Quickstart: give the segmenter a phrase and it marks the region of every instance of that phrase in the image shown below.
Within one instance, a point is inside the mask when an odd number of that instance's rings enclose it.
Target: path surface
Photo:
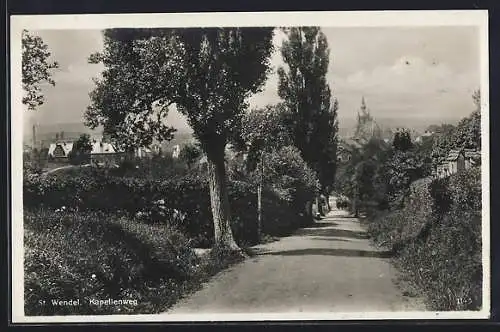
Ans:
[[[365,230],[357,219],[349,217],[346,212],[335,210],[313,227],[298,230],[293,236],[283,238],[279,241],[254,247],[257,255],[217,275],[200,290],[177,304],[167,313],[245,313],[328,312],[425,311],[420,299],[404,297],[394,282],[398,273],[389,261],[388,254],[373,247],[370,243]]]
[[[48,170],[42,173],[42,175],[52,174],[53,173],[63,170],[72,168],[85,167],[89,167],[90,165],[91,164],[87,164],[83,165],[68,165],[62,166]]]

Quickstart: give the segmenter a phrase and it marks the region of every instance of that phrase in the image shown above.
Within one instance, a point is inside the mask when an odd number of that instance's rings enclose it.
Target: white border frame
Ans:
[[[262,12],[147,14],[54,15],[32,16],[11,16],[10,46],[11,50],[11,139],[12,212],[11,235],[13,240],[12,247],[12,323],[53,323],[142,322],[219,321],[266,321],[329,320],[432,319],[484,319],[490,316],[490,200],[489,187],[490,182],[489,163],[489,71],[488,46],[488,12],[484,10],[451,11],[371,11],[343,12]],[[23,261],[24,253],[23,234],[22,171],[23,113],[21,79],[21,30],[26,29],[31,30],[42,29],[46,30],[75,29],[101,29],[119,27],[190,27],[213,26],[308,26],[306,25],[326,27],[415,27],[438,26],[477,26],[479,31],[481,83],[482,185],[482,207],[483,306],[480,311],[434,312],[381,312],[274,314],[265,313],[253,314],[200,314],[122,315],[68,316],[24,316],[24,276]]]

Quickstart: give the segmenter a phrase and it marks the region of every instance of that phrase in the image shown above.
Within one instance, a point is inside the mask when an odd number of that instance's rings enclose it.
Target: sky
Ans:
[[[321,28],[327,38],[330,49],[330,63],[327,78],[334,96],[339,102],[338,116],[342,127],[342,119],[352,119],[356,117],[363,95],[371,113],[376,119],[389,118],[408,119],[409,124],[418,119],[436,120],[447,119],[460,119],[473,111],[472,94],[480,85],[480,61],[478,31],[475,27],[407,27],[401,28],[365,27]],[[52,58],[61,65],[54,73],[55,87],[49,86],[43,88],[46,100],[45,104],[25,118],[25,130],[35,123],[39,125],[82,122],[84,113],[90,101],[88,94],[95,87],[92,78],[98,76],[102,69],[101,65],[87,64],[89,54],[103,50],[102,32],[98,30],[43,30],[34,32],[42,37],[52,53]],[[262,92],[250,98],[251,108],[280,102],[277,92],[278,79],[276,69],[283,64],[279,48],[285,37],[282,32],[276,32],[274,39],[275,50],[271,59],[273,70]],[[175,111],[171,111],[167,120],[176,128],[183,129],[188,127],[184,117]]]

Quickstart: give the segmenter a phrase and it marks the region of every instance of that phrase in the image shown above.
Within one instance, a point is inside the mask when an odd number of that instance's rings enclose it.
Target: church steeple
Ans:
[[[361,107],[361,111],[364,113],[366,113],[366,105],[364,96],[362,96]]]

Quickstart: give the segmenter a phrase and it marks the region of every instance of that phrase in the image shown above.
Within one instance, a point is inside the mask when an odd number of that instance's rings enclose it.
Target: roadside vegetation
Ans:
[[[416,296],[424,295],[431,310],[449,311],[464,310],[480,310],[482,302],[481,182],[480,164],[443,178],[433,177],[431,171],[437,164],[445,159],[451,149],[469,148],[480,151],[479,94],[474,94],[477,110],[454,126],[450,125],[436,126],[434,135],[424,142],[414,142],[408,130],[397,131],[389,143],[372,136],[366,144],[356,151],[351,160],[342,166],[338,174],[338,191],[343,194],[337,205],[341,208],[346,208],[360,215],[367,224],[373,240],[379,245],[392,251],[409,293]]]
[[[319,28],[294,28],[285,30],[292,42],[284,41],[281,50],[289,68],[280,68],[282,103],[249,110],[248,97],[260,91],[270,70],[270,56],[273,50],[273,28],[216,28],[210,29],[111,29],[103,31],[104,47],[102,52],[90,55],[88,62],[104,64],[104,71],[90,95],[92,101],[85,114],[86,125],[91,128],[102,126],[107,136],[127,156],[114,167],[88,166],[91,148],[89,137],[83,135],[75,143],[69,159],[74,166],[47,175],[42,158],[25,156],[24,178],[25,310],[27,315],[105,314],[120,313],[155,313],[165,311],[180,298],[201,287],[201,283],[228,266],[245,258],[247,247],[288,235],[299,227],[311,224],[324,199],[333,184],[336,158],[337,108],[325,78],[328,65],[328,45]],[[195,142],[184,147],[177,158],[162,154],[140,159],[132,157],[135,147],[148,147],[154,141],[170,141],[177,131],[165,122],[169,106],[174,103],[193,129]],[[44,99],[33,94],[45,80],[53,84],[49,67],[35,68],[43,77],[25,89],[27,102],[32,112]],[[50,54],[40,38],[34,46],[30,34],[25,32],[26,45],[43,49],[45,53],[22,52],[24,57],[36,57],[35,63],[48,63]],[[133,304],[100,306],[92,303],[92,299],[135,300]],[[309,75],[313,72],[315,79],[300,88],[292,86],[298,75]],[[302,74],[292,70],[298,60],[290,55],[303,48]],[[81,299],[78,306],[54,305],[51,300],[72,300]],[[301,99],[301,109],[292,108],[292,100]],[[312,129],[307,134],[299,129],[306,126]],[[311,155],[311,148],[316,148],[319,154]]]

